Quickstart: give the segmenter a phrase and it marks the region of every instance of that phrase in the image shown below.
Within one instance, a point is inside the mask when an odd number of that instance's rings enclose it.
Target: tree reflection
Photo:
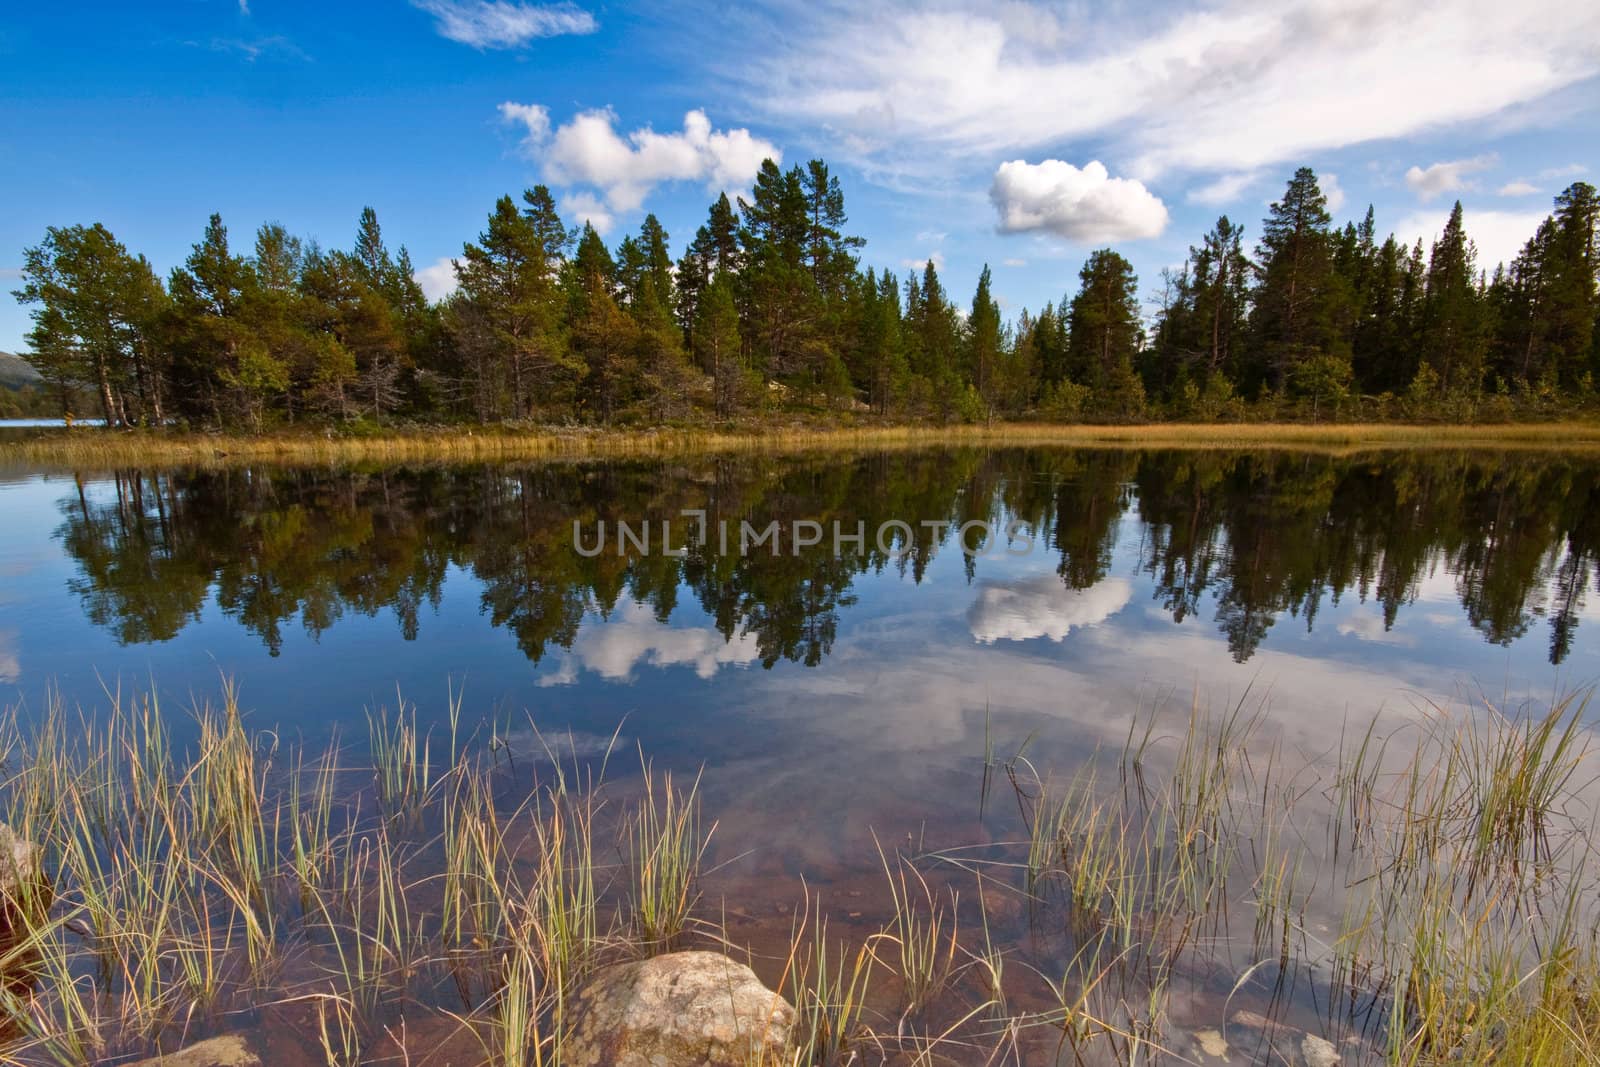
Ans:
[[[71,584],[88,618],[126,644],[170,640],[211,603],[278,654],[286,627],[297,624],[314,638],[346,616],[392,612],[406,641],[417,638],[453,567],[476,579],[482,612],[535,663],[556,647],[569,650],[589,616],[609,617],[625,602],[643,604],[664,623],[687,597],[702,608],[725,640],[751,639],[765,667],[786,660],[815,665],[829,654],[859,575],[887,571],[919,583],[939,552],[955,552],[960,524],[981,521],[1000,531],[1014,519],[1054,560],[1063,585],[1081,591],[1107,579],[1119,537],[1137,538],[1136,559],[1157,603],[1177,624],[1210,612],[1236,660],[1247,660],[1287,615],[1311,629],[1323,607],[1351,595],[1378,603],[1390,628],[1430,576],[1451,575],[1464,616],[1490,642],[1507,645],[1547,618],[1552,664],[1569,655],[1600,549],[1600,469],[1578,460],[1443,453],[1336,459],[1296,454],[955,450],[813,458],[719,457],[699,460],[361,470],[248,469],[117,473],[106,487],[82,485],[65,502],[61,540],[79,568]],[[572,527],[615,529],[618,521],[676,529],[683,555],[640,551],[611,537],[597,556],[576,551]],[[794,521],[868,531],[864,542],[794,548],[786,536]],[[732,551],[741,521],[760,529],[775,520],[786,535],[778,550]],[[917,536],[877,544],[876,530],[891,519],[912,525]],[[703,510],[711,536],[697,544],[681,512]],[[714,533],[723,522],[735,533],[725,553]],[[974,581],[986,561],[968,558],[964,573]]]

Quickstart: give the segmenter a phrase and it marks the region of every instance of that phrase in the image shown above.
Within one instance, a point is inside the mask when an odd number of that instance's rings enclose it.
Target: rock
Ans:
[[[249,1042],[242,1035],[230,1034],[201,1041],[170,1054],[157,1056],[124,1065],[124,1067],[262,1067],[263,1061],[252,1049]]]
[[[742,1067],[752,1062],[779,1062],[786,1051],[795,1011],[780,995],[766,988],[749,968],[713,951],[685,951],[606,968],[594,976],[575,997],[572,1029],[562,1048],[563,1067]]]
[[[0,822],[0,894],[13,901],[38,884],[41,871],[42,858],[39,846],[15,833],[9,825]]]
[[[1202,1053],[1208,1057],[1227,1060],[1229,1047],[1226,1041],[1218,1030],[1213,1028],[1194,1031],[1193,1036]]]
[[[1334,1045],[1322,1037],[1308,1033],[1302,1038],[1301,1051],[1306,1063],[1307,1067],[1337,1067],[1340,1063],[1340,1058]]]
[[[43,859],[41,846],[19,835],[6,824],[0,822],[0,955],[7,954],[48,911],[53,897],[52,888],[43,871]],[[8,981],[26,967],[14,967],[3,977]]]
[[[1260,1030],[1270,1029],[1273,1025],[1267,1017],[1250,1010],[1242,1009],[1235,1012],[1230,1020],[1233,1025]]]

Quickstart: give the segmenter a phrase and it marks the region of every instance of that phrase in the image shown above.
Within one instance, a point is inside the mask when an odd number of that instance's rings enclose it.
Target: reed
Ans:
[[[522,426],[396,430],[374,436],[348,437],[316,432],[281,432],[254,436],[81,429],[0,443],[0,463],[114,469],[132,462],[219,467],[247,463],[308,464],[652,456],[731,452],[801,452],[831,450],[923,448],[946,445],[1217,449],[1264,448],[1338,453],[1367,449],[1493,448],[1588,453],[1600,451],[1600,425],[1584,422],[1459,425],[1242,423],[1210,424],[1069,425],[1042,423],[999,423],[984,425],[850,425],[770,422],[628,430]]]
[[[1600,908],[1595,899],[1593,766],[1581,694],[1534,713],[1428,708],[1392,729],[1377,723],[1348,732],[1336,767],[1292,767],[1265,714],[1238,704],[1219,715],[1157,712],[1130,727],[1122,751],[1098,754],[1057,787],[1020,756],[1002,765],[985,742],[985,769],[1005,767],[1021,801],[1017,840],[992,843],[980,864],[953,850],[911,858],[877,845],[883,925],[850,945],[810,891],[778,974],[797,1016],[791,1067],[836,1067],[897,1055],[907,1063],[981,1062],[981,1050],[1031,1063],[1043,1032],[1065,1059],[1132,1064],[1181,1055],[1177,985],[1217,974],[1273,1011],[1283,984],[1302,981],[1325,996],[1328,1031],[1365,1019],[1365,1043],[1345,1061],[1428,1066],[1462,1062],[1593,1063],[1600,1041]],[[49,882],[22,881],[0,901],[12,933],[0,947],[0,1062],[81,1064],[134,1059],[262,1003],[304,1005],[310,1038],[330,1066],[369,1059],[412,1009],[455,980],[464,1024],[480,1039],[484,1063],[559,1064],[573,995],[596,967],[694,941],[729,942],[698,910],[713,878],[700,870],[710,839],[698,775],[685,789],[641,759],[641,787],[622,804],[576,758],[533,785],[511,778],[496,740],[461,736],[459,696],[451,693],[449,745],[431,743],[415,707],[373,716],[369,763],[335,745],[316,755],[249,726],[237,690],[224,684],[218,704],[200,707],[182,733],[155,702],[111,692],[101,715],[68,711],[57,699],[37,715],[0,714],[0,818],[45,851]],[[997,938],[982,889],[991,885],[1027,897],[1027,941]],[[977,872],[977,923],[961,924],[963,894],[931,864]],[[601,861],[615,841],[621,863]]]
[[[671,773],[664,775],[659,789],[649,763],[643,764],[645,789],[630,827],[629,838],[632,885],[631,911],[637,940],[653,954],[671,950],[682,933],[694,903],[700,862],[715,830],[715,824],[702,835],[698,774],[687,792],[674,789]]]

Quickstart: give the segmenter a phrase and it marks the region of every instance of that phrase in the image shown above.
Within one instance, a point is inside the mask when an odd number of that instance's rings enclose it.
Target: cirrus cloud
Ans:
[[[998,229],[1004,233],[1047,232],[1074,242],[1120,241],[1160,236],[1169,218],[1163,202],[1137,180],[1111,177],[1105,166],[1096,160],[1081,168],[1057,159],[1047,159],[1035,164],[1018,159],[1001,164],[995,173],[989,196],[999,215]]]
[[[582,35],[596,32],[598,24],[591,14],[571,3],[536,5],[498,0],[412,0],[413,6],[434,16],[436,30],[444,38],[482,50],[522,48],[535,39],[564,35]]]
[[[769,114],[806,127],[824,126],[844,149],[884,170],[941,174],[954,154],[1010,153],[1098,137],[1133,176],[1147,179],[1168,170],[1238,174],[1352,145],[1407,136],[1496,117],[1515,127],[1537,121],[1538,111],[1525,105],[1600,74],[1600,7],[1563,0],[1426,0],[1400,5],[1371,0],[1218,0],[1180,13],[1149,7],[1009,3],[1001,5],[949,4],[909,11],[905,5],[818,0],[802,9],[802,26],[784,25],[779,53],[753,44],[743,80]]]

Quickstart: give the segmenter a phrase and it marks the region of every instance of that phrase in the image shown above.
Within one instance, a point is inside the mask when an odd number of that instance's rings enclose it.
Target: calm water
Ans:
[[[662,764],[705,772],[715,889],[754,938],[806,885],[865,926],[876,920],[863,886],[881,879],[872,835],[919,849],[949,848],[1015,836],[1016,811],[979,802],[983,750],[1029,745],[1042,769],[1066,769],[1097,745],[1119,746],[1141,711],[1254,701],[1293,751],[1313,760],[1335,748],[1343,723],[1483,693],[1512,709],[1538,706],[1600,678],[1600,465],[1588,459],[1443,454],[1355,457],[1013,450],[398,469],[166,471],[0,476],[0,702],[38,706],[52,686],[87,708],[103,702],[102,687],[155,687],[173,713],[235,678],[256,725],[321,743],[334,734],[365,736],[364,710],[405,698],[442,724],[448,686],[465,689],[468,717],[509,721],[518,744],[534,749],[528,724],[597,745],[616,732]],[[592,547],[598,523],[672,521],[681,538],[683,509],[702,509],[717,522],[866,524],[866,543],[721,553],[714,541],[679,558],[616,545],[588,558],[574,548],[574,520]],[[924,523],[983,520],[1016,533],[1009,547],[966,553],[949,528],[935,538]],[[918,540],[876,549],[874,532],[889,519],[910,524]]]

